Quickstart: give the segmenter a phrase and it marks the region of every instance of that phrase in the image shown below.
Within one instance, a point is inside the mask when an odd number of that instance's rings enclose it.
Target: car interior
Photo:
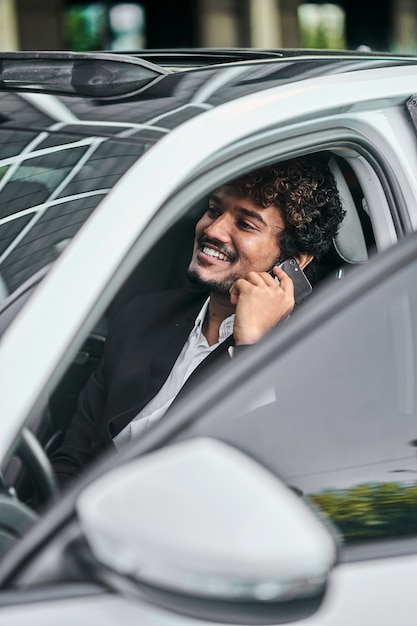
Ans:
[[[192,249],[195,223],[204,211],[205,201],[203,197],[189,212],[169,229],[135,269],[107,310],[100,322],[93,330],[46,404],[31,425],[31,429],[25,429],[14,456],[2,470],[2,485],[0,489],[0,552],[24,533],[51,498],[55,497],[57,491],[46,457],[60,445],[75,410],[80,392],[101,358],[109,328],[123,305],[133,297],[142,293],[180,287],[186,285],[186,273]],[[361,189],[353,172],[343,159],[332,155],[329,164],[336,179],[340,195],[346,214],[342,227],[329,252],[322,261],[314,283],[331,276],[335,280],[340,280],[349,266],[365,263],[375,246],[371,223]],[[17,290],[13,297],[8,296],[0,312],[0,336],[48,270],[46,266]],[[10,487],[16,495],[17,499],[10,496]]]

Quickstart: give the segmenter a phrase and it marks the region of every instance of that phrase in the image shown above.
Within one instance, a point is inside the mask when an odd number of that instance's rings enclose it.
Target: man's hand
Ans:
[[[234,328],[234,336],[236,345],[245,345],[255,343],[279,322],[290,314],[294,307],[294,288],[292,280],[282,269],[277,266],[272,270],[279,281],[279,285],[274,277],[267,273],[250,272],[245,278],[238,279],[230,289],[230,302],[236,306]]]

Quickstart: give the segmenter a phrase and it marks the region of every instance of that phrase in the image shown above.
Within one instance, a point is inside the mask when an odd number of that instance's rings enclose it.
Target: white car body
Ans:
[[[417,67],[413,65],[396,65],[323,76],[319,75],[246,95],[210,109],[176,127],[152,147],[124,174],[55,263],[3,335],[0,345],[0,378],[3,382],[0,397],[0,459],[6,459],[23,426],[30,423],[92,329],[132,270],[172,221],[170,211],[176,202],[178,215],[209,188],[221,168],[226,179],[237,171],[237,160],[250,156],[254,165],[273,156],[278,159],[315,150],[326,145],[336,154],[348,162],[361,186],[372,222],[377,251],[384,252],[399,241],[398,227],[393,216],[393,206],[401,206],[403,226],[401,237],[417,230],[417,135],[404,109],[405,103],[417,90]],[[299,622],[310,626],[342,625],[347,624],[414,625],[417,611],[414,577],[417,566],[417,552],[390,557],[339,563],[329,575],[328,590],[320,609]],[[0,605],[0,621],[11,626],[87,623],[166,626],[187,623],[203,626],[208,620],[180,614],[129,596],[103,594],[42,601]],[[207,83],[189,103],[202,102],[231,76],[238,77],[244,68],[238,64],[220,69],[217,79]],[[370,165],[370,155],[384,164],[385,171]],[[155,184],[155,172],[164,180],[163,185]],[[394,201],[390,189],[398,193]]]

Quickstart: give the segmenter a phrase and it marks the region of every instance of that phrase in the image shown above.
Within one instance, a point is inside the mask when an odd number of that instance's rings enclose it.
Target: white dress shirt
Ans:
[[[113,440],[117,448],[135,438],[139,436],[162,418],[191,374],[197,367],[216,347],[233,333],[234,319],[234,314],[225,319],[220,325],[218,342],[210,346],[202,331],[202,327],[208,310],[209,297],[204,304],[197,317],[193,328],[167,379],[161,389],[154,397],[138,414]]]

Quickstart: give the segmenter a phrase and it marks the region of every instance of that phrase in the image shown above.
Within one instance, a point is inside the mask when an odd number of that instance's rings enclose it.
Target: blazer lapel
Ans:
[[[152,347],[152,355],[149,359],[148,372],[146,376],[147,381],[146,387],[141,395],[140,402],[111,418],[108,428],[112,437],[119,433],[143,408],[160,390],[172,369],[193,327],[204,300],[205,298],[194,300],[189,307],[173,316],[168,324],[166,324],[155,333],[155,341]],[[141,376],[145,376],[144,371]]]

